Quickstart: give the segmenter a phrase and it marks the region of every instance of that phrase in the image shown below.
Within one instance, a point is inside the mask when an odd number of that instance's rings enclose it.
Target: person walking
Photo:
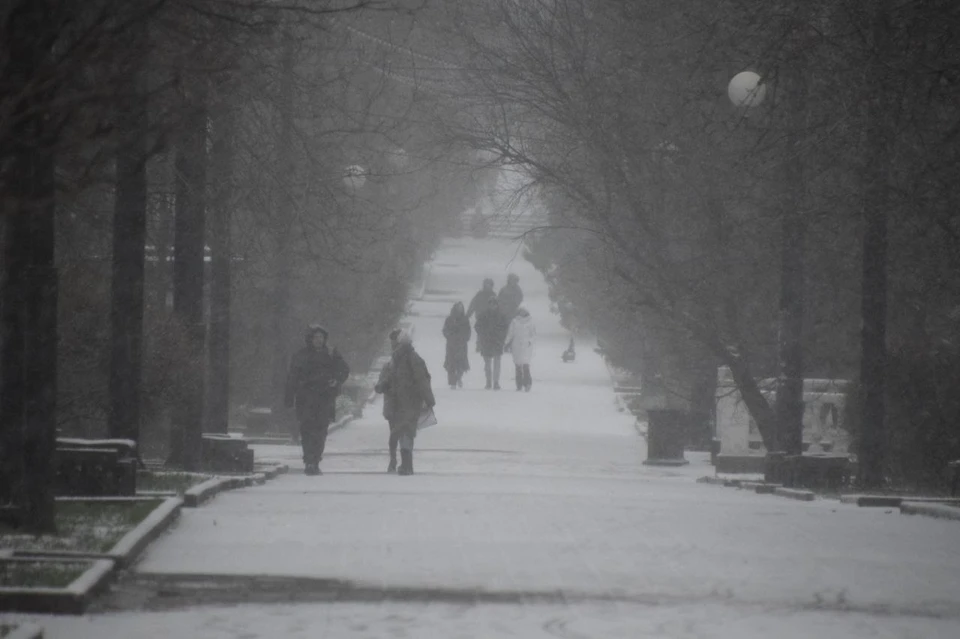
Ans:
[[[306,344],[292,359],[285,390],[285,403],[288,408],[295,406],[296,414],[300,427],[300,435],[306,475],[320,475],[319,463],[322,459],[329,426],[335,417],[336,399],[349,375],[349,367],[336,349],[329,349],[327,345],[328,333],[322,326],[315,324],[308,327],[305,337]]]
[[[389,436],[388,435],[389,458],[387,473],[394,473],[397,469],[397,451],[400,433],[395,427],[395,412],[392,395],[386,392],[389,388],[393,368],[392,359],[392,354],[397,348],[401,329],[394,329],[389,334],[391,353],[391,359],[386,362],[381,370],[374,389],[376,393],[384,394],[382,416],[387,420]]]
[[[398,337],[398,343],[391,359],[391,369],[389,385],[385,392],[392,404],[392,429],[398,433],[401,463],[397,471],[399,476],[413,475],[413,449],[421,413],[426,409],[434,409],[435,400],[431,387],[431,378],[424,360],[415,350],[409,333],[402,330]]]
[[[489,278],[484,278],[481,290],[476,293],[472,299],[467,309],[466,315],[469,320],[475,313],[479,315],[486,307],[491,298],[496,298],[497,295],[494,289],[495,284],[493,279]]]
[[[486,389],[500,390],[500,383],[501,359],[509,323],[502,313],[496,298],[491,298],[488,302],[486,308],[478,314],[475,326],[477,337],[477,347],[484,360],[484,367],[486,379]]]
[[[468,358],[468,343],[472,333],[471,327],[462,302],[457,302],[453,306],[449,315],[445,320],[442,332],[446,340],[446,348],[444,365],[448,378],[448,383],[451,389],[461,388],[463,374],[470,370]]]
[[[519,277],[513,273],[509,273],[506,286],[502,287],[497,296],[500,309],[509,322],[513,319],[523,301],[523,294],[522,290],[519,286]]]
[[[532,380],[530,370],[530,365],[533,353],[534,341],[537,334],[529,313],[524,307],[520,307],[515,318],[510,323],[505,342],[505,352],[511,353],[515,367],[516,390],[530,392],[532,385]]]

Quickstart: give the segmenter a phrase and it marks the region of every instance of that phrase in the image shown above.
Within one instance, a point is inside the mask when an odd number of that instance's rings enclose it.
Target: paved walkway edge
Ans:
[[[83,614],[95,595],[108,583],[116,568],[114,560],[109,559],[85,560],[92,564],[81,575],[65,588],[30,588],[0,587],[0,611],[39,613],[68,614],[77,615]],[[19,561],[32,562],[41,561],[56,562],[56,558],[25,557]]]
[[[949,520],[960,521],[960,508],[935,503],[913,502],[903,502],[900,506],[900,510],[901,514],[914,515],[920,515]]]

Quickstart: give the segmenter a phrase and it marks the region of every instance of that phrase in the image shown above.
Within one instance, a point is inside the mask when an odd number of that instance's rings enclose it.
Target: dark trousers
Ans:
[[[309,467],[318,465],[322,459],[323,454],[328,433],[329,421],[318,416],[312,416],[301,421],[300,428],[301,443],[303,452],[303,459],[305,466]]]
[[[515,366],[515,376],[517,389],[519,390],[525,387],[528,388],[532,386],[532,380],[529,364],[519,366]]]
[[[456,369],[452,369],[447,371],[448,385],[453,386],[457,385],[462,379],[464,372],[463,370]]]
[[[499,385],[501,368],[501,357],[499,354],[494,356],[484,356],[486,382],[488,386],[492,383],[498,385]]]
[[[395,459],[400,436],[399,432],[392,423],[388,422],[389,428],[389,442],[388,440],[390,455],[391,459]]]

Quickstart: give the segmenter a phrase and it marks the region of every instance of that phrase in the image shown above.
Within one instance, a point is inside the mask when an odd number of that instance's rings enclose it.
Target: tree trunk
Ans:
[[[203,300],[204,286],[204,262],[207,101],[205,79],[194,77],[188,81],[183,129],[176,156],[176,173],[177,187],[175,208],[173,298],[174,312],[184,332],[186,349],[179,405],[175,407],[171,428],[170,456],[168,463],[192,472],[200,469],[200,451],[202,442],[204,391],[204,350],[205,334]]]
[[[147,211],[147,180],[146,171],[148,123],[147,100],[140,74],[136,72],[131,81],[130,95],[121,101],[117,108],[119,145],[116,161],[116,184],[113,239],[111,321],[111,347],[109,432],[112,437],[140,441],[140,402],[143,342],[144,294],[144,257]],[[134,55],[146,56],[146,29],[140,24]]]
[[[887,229],[886,188],[888,177],[887,161],[889,125],[888,101],[892,90],[882,58],[890,45],[889,0],[879,0],[873,10],[872,33],[873,45],[868,74],[868,92],[865,166],[863,173],[863,234],[861,318],[860,406],[859,481],[863,489],[878,489],[884,486],[885,390],[887,304]]]
[[[235,116],[229,105],[221,103],[220,111],[215,122],[211,164],[214,174],[214,193],[211,205],[210,243],[211,247],[211,285],[209,350],[208,431],[218,433],[227,433],[229,422],[230,377],[231,264],[232,254],[231,229],[231,211],[233,204],[233,137],[235,133]]]
[[[8,19],[4,38],[10,59],[18,61],[11,73],[16,131],[6,152],[9,162],[4,255],[6,277],[3,288],[3,316],[2,377],[0,388],[0,421],[4,438],[1,484],[7,491],[3,498],[17,509],[19,522],[27,530],[37,533],[55,533],[54,471],[53,460],[56,432],[57,324],[57,279],[54,261],[55,245],[55,133],[48,131],[47,117],[53,97],[51,88],[34,86],[36,75],[50,52],[40,48],[42,42],[51,42],[51,8],[42,0],[18,5]]]
[[[274,275],[272,331],[275,338],[272,386],[273,410],[275,416],[281,415],[284,408],[283,403],[289,356],[290,295],[291,267],[290,244],[294,212],[291,189],[294,176],[293,155],[293,137],[295,50],[295,41],[288,27],[283,33],[283,43],[280,93],[280,106],[279,163],[281,179],[287,181],[280,189],[276,199],[277,217]]]

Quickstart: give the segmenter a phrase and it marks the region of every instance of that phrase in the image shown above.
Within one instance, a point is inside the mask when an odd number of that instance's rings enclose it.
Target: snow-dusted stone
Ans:
[[[9,611],[64,614],[83,614],[95,595],[107,585],[115,568],[115,562],[109,559],[81,560],[91,564],[84,572],[65,588],[0,587],[0,611]],[[9,558],[4,561],[41,562],[62,563],[63,560],[35,557]]]
[[[960,507],[928,502],[904,502],[900,504],[900,510],[901,514],[916,515],[922,515],[936,518],[960,521]]]
[[[814,501],[816,497],[815,493],[807,490],[795,489],[781,487],[773,489],[773,494],[779,496],[802,501]]]

